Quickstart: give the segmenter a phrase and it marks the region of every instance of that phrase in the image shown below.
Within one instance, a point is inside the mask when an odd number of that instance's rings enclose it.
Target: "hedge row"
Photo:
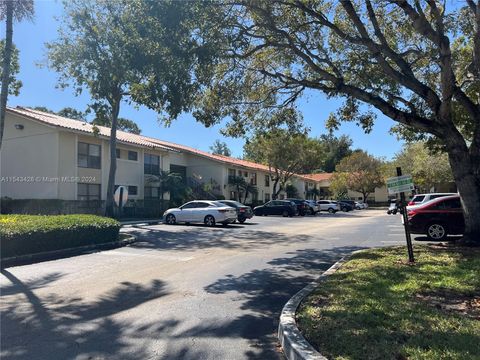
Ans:
[[[120,226],[119,222],[114,219],[92,215],[77,214],[73,215],[59,215],[55,216],[47,215],[0,215],[0,248],[1,258],[37,253],[41,252],[57,250],[116,241],[118,237]]]

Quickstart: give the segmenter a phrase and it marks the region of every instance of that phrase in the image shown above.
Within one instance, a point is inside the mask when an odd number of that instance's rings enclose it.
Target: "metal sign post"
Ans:
[[[410,191],[414,189],[413,181],[411,176],[407,175],[402,176],[402,172],[400,167],[396,168],[397,173],[397,177],[387,179],[387,187],[389,194],[395,194],[400,193],[401,204],[400,205],[401,209],[401,213],[403,217],[403,223],[405,231],[408,254],[410,263],[414,263],[413,245],[412,244],[411,237],[408,220],[405,197],[405,191]]]

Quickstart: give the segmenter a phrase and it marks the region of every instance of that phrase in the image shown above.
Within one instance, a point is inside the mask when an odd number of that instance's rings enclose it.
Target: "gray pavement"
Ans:
[[[127,247],[64,259],[5,269],[0,276],[1,298],[1,359],[8,359],[282,359],[276,335],[280,311],[289,298],[344,255],[358,249],[405,243],[399,216],[387,216],[384,211],[364,210],[302,218],[257,217],[243,225],[209,228],[201,226],[165,225],[131,227],[124,230],[138,235],[138,242]]]

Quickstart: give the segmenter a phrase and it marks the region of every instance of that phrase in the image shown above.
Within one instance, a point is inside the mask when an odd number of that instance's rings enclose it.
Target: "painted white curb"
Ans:
[[[298,307],[304,298],[308,296],[316,287],[330,275],[337,271],[352,255],[349,255],[342,258],[328,269],[316,280],[305,287],[295,294],[285,305],[281,313],[278,331],[278,337],[283,349],[284,354],[288,360],[327,360],[327,358],[317,351],[313,347],[303,336],[297,326],[295,318],[295,314]]]

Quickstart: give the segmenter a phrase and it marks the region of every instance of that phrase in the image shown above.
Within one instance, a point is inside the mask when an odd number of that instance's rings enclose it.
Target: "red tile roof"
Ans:
[[[320,182],[320,181],[329,180],[333,175],[333,173],[319,173],[315,174],[306,174],[300,175],[307,179]]]
[[[133,134],[119,130],[117,130],[117,140],[121,142],[152,148],[160,148],[169,151],[184,152],[204,157],[234,166],[244,167],[250,169],[269,171],[269,167],[265,165],[245,160],[219,155],[213,154],[190,147],[145,136]],[[22,107],[12,108],[8,107],[6,110],[12,113],[27,117],[45,124],[70,130],[84,132],[90,134],[94,134],[94,126],[86,122],[67,118],[58,115]],[[310,174],[302,175],[298,174],[296,176],[305,180],[318,181],[329,179],[332,174]],[[110,137],[110,128],[103,126],[96,126],[99,130],[99,135],[103,137]]]
[[[7,108],[8,111],[12,113],[27,117],[48,125],[86,133],[90,134],[94,134],[94,125],[90,124],[86,122],[67,118],[58,115],[22,107],[18,107],[16,108]],[[149,141],[147,137],[122,131],[117,131],[117,140],[121,142],[153,148],[161,148],[165,150],[175,151],[174,149],[160,144],[155,144]],[[110,137],[110,127],[97,126],[99,132],[98,135],[104,137]]]

